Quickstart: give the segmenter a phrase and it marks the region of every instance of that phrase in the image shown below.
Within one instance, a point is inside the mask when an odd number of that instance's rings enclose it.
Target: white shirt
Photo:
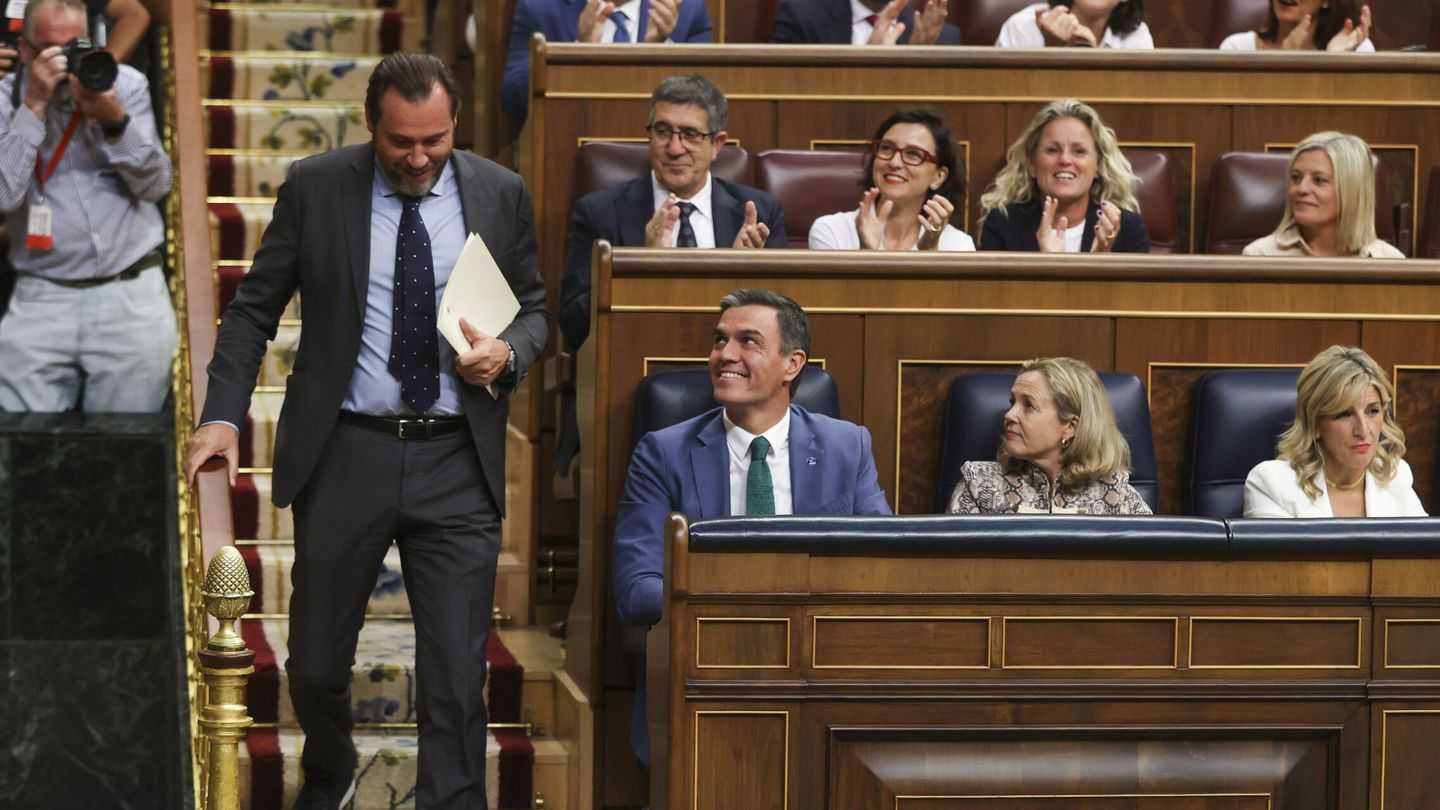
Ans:
[[[852,45],[866,45],[874,30],[874,25],[866,19],[877,14],[865,6],[858,0],[849,0],[852,12]]]
[[[1033,4],[1017,12],[1007,19],[998,36],[995,45],[1004,48],[1045,48],[1045,40],[1036,18],[1036,13],[1048,10],[1050,4],[1042,2]],[[1149,27],[1142,21],[1138,27],[1128,34],[1120,35],[1107,27],[1099,44],[1101,48],[1151,49],[1155,48]]]
[[[626,16],[625,26],[630,36],[630,42],[639,43],[639,19],[641,4],[641,0],[629,0],[628,2],[617,3],[615,11],[622,13]],[[613,16],[605,21],[602,31],[602,42],[613,44],[617,28]]]
[[[1065,236],[1064,251],[1068,253],[1080,253],[1083,242],[1083,236],[1085,225],[1083,221],[1080,224],[1066,229]]]
[[[679,202],[688,202],[696,206],[696,210],[691,212],[689,219],[696,238],[696,248],[716,248],[712,202],[712,175],[707,172],[705,184],[696,195],[688,199],[679,198]],[[653,208],[652,214],[663,206],[671,193],[659,183],[658,179],[652,169]],[[670,231],[670,242],[676,243],[680,225],[679,220]]]
[[[858,208],[854,211],[842,211],[817,218],[812,225],[808,237],[809,248],[823,250],[857,250],[861,248],[857,222]],[[976,251],[973,239],[964,232],[947,223],[940,236],[938,250],[945,252],[959,252]],[[911,250],[919,249],[913,246]]]
[[[1219,47],[1220,50],[1243,51],[1256,51],[1260,49],[1258,44],[1259,38],[1254,31],[1242,31],[1230,35],[1223,40]],[[1356,52],[1374,52],[1375,48],[1371,40],[1367,38],[1356,48]]]
[[[788,443],[791,414],[788,408],[781,420],[762,434],[770,444],[770,450],[765,460],[771,472],[776,515],[791,515],[793,511]],[[730,512],[733,516],[745,516],[748,475],[750,464],[750,445],[756,437],[735,424],[724,413],[723,419],[729,456]]]

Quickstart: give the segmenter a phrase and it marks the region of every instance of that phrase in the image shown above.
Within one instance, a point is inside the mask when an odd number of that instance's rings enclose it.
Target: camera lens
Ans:
[[[77,64],[70,66],[83,87],[94,92],[102,92],[110,89],[114,84],[118,75],[118,63],[108,51],[94,50],[80,57]]]

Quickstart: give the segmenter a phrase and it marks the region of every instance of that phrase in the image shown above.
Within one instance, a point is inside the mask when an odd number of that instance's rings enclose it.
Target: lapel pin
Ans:
[[[813,457],[807,457],[807,466],[815,466],[817,463],[817,458]]]

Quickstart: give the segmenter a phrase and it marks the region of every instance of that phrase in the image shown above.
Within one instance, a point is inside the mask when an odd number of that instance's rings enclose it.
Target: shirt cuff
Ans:
[[[227,420],[211,420],[209,421],[203,422],[198,426],[201,427],[217,424],[224,425],[234,429],[238,434],[240,430],[239,426]]]
[[[21,136],[25,142],[38,150],[45,138],[45,125],[28,106],[22,103],[16,110],[12,118],[10,127],[11,131]]]

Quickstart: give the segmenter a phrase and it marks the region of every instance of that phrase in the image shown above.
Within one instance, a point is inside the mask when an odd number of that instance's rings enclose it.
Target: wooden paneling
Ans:
[[[787,669],[790,665],[790,621],[788,617],[761,617],[711,616],[696,618],[696,667],[716,669],[754,668]]]
[[[1051,728],[1041,733],[1002,721],[996,727],[887,729],[845,730],[835,732],[829,757],[831,808],[890,807],[920,810],[1319,810],[1336,806],[1326,788],[1333,736],[1325,731],[1289,729],[1244,732],[1217,738],[1191,727],[1157,725],[1148,730]]]
[[[1379,740],[1376,768],[1379,778],[1372,780],[1375,795],[1371,805],[1382,810],[1419,810],[1433,806],[1436,796],[1440,794],[1440,750],[1435,745],[1435,740],[1440,738],[1440,708],[1433,706],[1381,706],[1375,711]]]
[[[812,667],[816,669],[859,669],[944,670],[985,668],[989,666],[990,620],[985,617],[936,615],[812,615]]]
[[[1420,616],[1376,615],[1381,646],[1379,661],[1383,668],[1389,670],[1440,670],[1440,616]]]
[[[788,809],[789,715],[785,711],[702,710],[695,713],[693,768],[697,810],[730,810],[734,808],[753,808],[757,810],[784,810]]]
[[[1008,616],[1003,619],[1002,667],[1010,669],[1173,669],[1178,667],[1179,618],[1163,617]]]
[[[1363,639],[1365,621],[1360,618],[1280,617],[1268,616],[1238,617],[1196,617],[1191,618],[1190,667],[1216,669],[1279,668],[1298,669],[1360,669],[1365,659]]]

